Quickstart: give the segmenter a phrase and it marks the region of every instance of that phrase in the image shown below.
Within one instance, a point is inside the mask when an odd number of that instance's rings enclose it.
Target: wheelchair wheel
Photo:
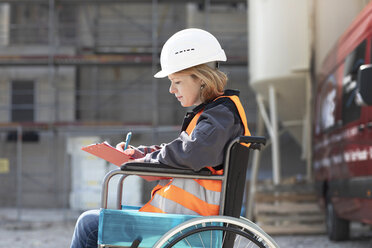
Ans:
[[[172,229],[160,238],[154,246],[156,248],[165,248],[176,247],[174,248],[188,247],[197,248],[195,247],[232,248],[254,247],[267,248],[274,248],[279,247],[271,237],[265,233],[262,229],[252,222],[243,218],[236,218],[224,216],[209,216],[205,217],[195,218],[181,224]]]

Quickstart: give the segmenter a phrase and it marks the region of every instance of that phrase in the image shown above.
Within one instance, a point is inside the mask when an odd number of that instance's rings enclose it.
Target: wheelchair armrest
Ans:
[[[212,175],[211,171],[206,168],[204,168],[201,170],[196,172],[190,169],[182,169],[171,167],[167,165],[159,163],[145,163],[133,162],[129,162],[122,165],[121,168],[122,171],[141,172],[148,172],[161,173],[165,175],[169,174],[170,175],[175,175],[173,174],[182,175],[187,175],[204,176],[208,176]]]
[[[192,170],[184,169],[179,169],[168,166],[164,164],[156,163],[148,163],[128,162],[123,164],[120,169],[116,169],[111,171],[106,174],[102,184],[101,205],[102,208],[107,208],[108,190],[109,182],[114,176],[118,175],[122,176],[119,182],[118,187],[119,190],[117,202],[119,205],[117,206],[119,210],[121,207],[121,200],[123,181],[128,175],[136,175],[141,177],[148,181],[157,180],[167,178],[179,178],[200,179],[219,180],[223,180],[223,175],[213,175],[211,171],[205,168],[197,172]]]
[[[259,150],[261,149],[261,145],[265,145],[266,143],[266,138],[262,136],[240,136],[238,140],[239,143],[250,143],[250,149]]]

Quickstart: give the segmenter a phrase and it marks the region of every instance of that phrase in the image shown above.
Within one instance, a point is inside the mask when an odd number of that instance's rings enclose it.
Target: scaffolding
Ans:
[[[61,1],[34,1],[11,0],[2,2],[2,8],[8,12],[9,27],[4,29],[3,43],[10,45],[5,49],[0,49],[0,68],[14,68],[37,67],[47,68],[47,83],[50,87],[48,93],[55,97],[54,112],[59,112],[58,97],[63,98],[56,91],[64,90],[68,94],[62,85],[63,81],[58,82],[57,78],[62,68],[74,68],[78,77],[81,70],[89,67],[92,75],[100,73],[99,69],[105,66],[111,68],[115,67],[115,72],[118,76],[116,82],[112,81],[111,85],[125,80],[120,77],[120,68],[133,66],[147,68],[151,67],[152,74],[159,69],[159,55],[160,47],[170,35],[190,24],[183,20],[188,17],[179,18],[184,14],[187,4],[181,1],[170,4],[166,1],[125,1],[105,1],[104,8],[101,1],[96,0],[86,1],[81,0],[71,1],[67,0]],[[225,25],[221,34],[221,38],[229,55],[229,66],[246,66],[246,33]],[[157,81],[146,75],[144,80],[143,76],[133,77],[132,82],[145,81],[151,81],[153,118],[150,122],[157,127],[159,112],[159,103],[156,99],[158,95]],[[211,1],[189,1],[200,5],[196,7],[202,9],[202,14],[194,17],[204,23],[191,23],[192,26],[211,26],[208,12],[211,8]],[[76,78],[76,89],[68,89],[76,92],[76,100],[90,93],[97,96],[97,89],[79,89],[79,81],[88,79]],[[124,92],[123,88],[114,88],[108,90],[104,90],[103,94],[117,94],[118,90]],[[91,76],[91,85],[98,84],[99,77]],[[55,116],[53,122],[67,121]],[[243,1],[227,1],[231,4],[242,4]],[[215,1],[220,4],[225,1]],[[70,121],[76,121],[76,116]],[[136,11],[135,15],[129,14]],[[5,108],[4,103],[0,108]]]
[[[199,0],[189,1],[168,1],[154,0],[150,1],[94,0],[0,0],[1,25],[0,30],[0,71],[3,76],[0,80],[0,141],[1,147],[0,158],[7,158],[10,165],[7,174],[1,174],[3,186],[9,183],[8,188],[16,188],[15,193],[2,199],[5,205],[11,205],[16,202],[19,218],[27,197],[25,190],[36,187],[35,191],[45,192],[45,198],[54,201],[45,205],[49,207],[68,207],[68,193],[70,189],[70,169],[69,159],[65,151],[68,137],[95,135],[118,143],[129,129],[138,134],[137,142],[151,142],[152,144],[167,140],[178,132],[184,111],[177,107],[176,100],[166,94],[168,85],[151,77],[159,68],[159,54],[162,45],[171,34],[186,27],[199,27],[209,29],[221,40],[228,55],[229,62],[225,70],[240,70],[237,88],[247,88],[246,70],[247,62],[246,1]],[[21,110],[33,109],[35,114],[33,120],[17,122],[12,120],[11,115],[16,109]],[[12,91],[11,81],[23,79],[34,80],[35,87],[30,90]],[[30,104],[12,104],[10,94],[24,97],[33,94],[39,97]],[[231,20],[234,25],[223,20],[227,12],[233,12]],[[242,93],[243,97],[254,95],[247,90]],[[38,148],[29,148],[36,142],[40,143]],[[33,168],[43,168],[43,174]],[[39,153],[43,153],[43,160],[40,159]],[[255,109],[250,102],[249,109]],[[237,16],[244,17],[241,21]]]

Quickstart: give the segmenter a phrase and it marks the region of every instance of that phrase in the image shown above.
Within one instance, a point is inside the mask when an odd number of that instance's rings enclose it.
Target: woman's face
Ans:
[[[195,79],[190,75],[179,73],[173,73],[175,74],[170,74],[168,77],[171,82],[171,84],[169,90],[170,93],[175,95],[175,96],[180,102],[183,107],[189,107],[194,105],[198,105],[202,103],[200,96],[201,86],[201,80],[199,79]]]

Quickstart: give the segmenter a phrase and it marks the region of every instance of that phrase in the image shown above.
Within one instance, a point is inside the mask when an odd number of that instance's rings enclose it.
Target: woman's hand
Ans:
[[[121,142],[116,145],[116,149],[124,153],[129,156],[130,156],[130,160],[129,158],[128,162],[144,162],[144,158],[142,157],[146,156],[140,151],[136,148],[129,145],[127,149],[125,150],[124,151],[125,143],[126,142]]]
[[[135,150],[131,148],[126,148],[128,149],[124,150],[125,144],[125,142],[121,142],[116,145],[116,149],[120,151],[125,153],[126,155],[131,156],[135,153]]]
[[[116,149],[122,152],[131,157],[127,162],[143,162],[143,159],[139,158],[140,159],[136,159],[132,158],[132,157],[135,153],[135,150],[131,148],[126,148],[128,149],[124,150],[125,144],[125,142],[121,142],[116,145]]]
[[[124,148],[126,143],[125,142],[121,142],[116,145],[116,149],[122,152],[124,152]]]

